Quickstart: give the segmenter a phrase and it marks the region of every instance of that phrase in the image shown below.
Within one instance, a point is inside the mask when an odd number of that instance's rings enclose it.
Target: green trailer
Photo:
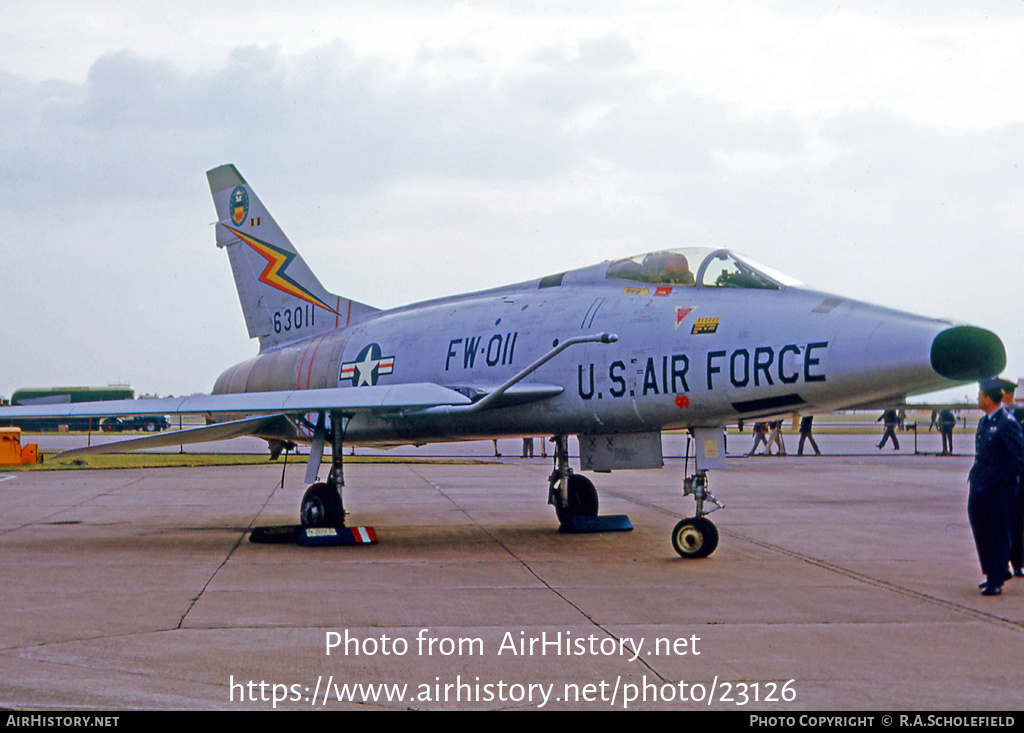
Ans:
[[[14,419],[3,421],[0,425],[18,427],[26,431],[36,432],[61,430],[80,431],[102,430],[108,432],[118,432],[127,430],[158,431],[170,426],[165,416],[125,416],[120,418],[48,418]],[[59,387],[17,390],[11,395],[10,405],[35,405],[58,404],[135,399],[134,389],[124,386],[102,387]]]

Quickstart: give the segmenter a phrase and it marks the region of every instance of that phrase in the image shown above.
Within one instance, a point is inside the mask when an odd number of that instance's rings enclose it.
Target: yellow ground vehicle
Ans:
[[[22,465],[30,463],[38,463],[42,461],[42,454],[38,451],[38,444],[21,445],[21,429],[16,427],[0,428],[0,465]]]

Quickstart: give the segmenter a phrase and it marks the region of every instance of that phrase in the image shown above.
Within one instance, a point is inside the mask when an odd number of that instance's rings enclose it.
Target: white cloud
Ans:
[[[236,162],[329,288],[382,305],[529,278],[655,247],[701,243],[729,245],[823,288],[932,314],[952,315],[992,327],[1007,338],[1012,370],[1024,373],[1024,344],[1015,321],[991,301],[991,292],[1013,292],[1021,269],[1021,137],[1024,102],[1017,76],[1024,13],[942,5],[929,14],[875,3],[836,11],[808,3],[595,3],[587,13],[548,4],[448,3],[302,4],[284,13],[269,3],[167,3],[146,8],[128,2],[14,4],[0,35],[0,207],[4,256],[16,260],[18,276],[3,287],[0,305],[26,313],[9,336],[19,347],[0,354],[0,394],[29,385],[127,380],[149,392],[207,390],[216,371],[251,353],[222,254],[215,249],[203,171],[224,162]],[[983,283],[987,256],[1003,263],[993,282]]]

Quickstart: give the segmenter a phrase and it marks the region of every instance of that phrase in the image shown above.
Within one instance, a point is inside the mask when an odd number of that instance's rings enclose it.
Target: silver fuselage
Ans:
[[[1002,344],[989,332],[793,286],[770,290],[714,287],[649,285],[606,277],[608,262],[555,277],[378,312],[359,322],[273,348],[222,373],[213,393],[242,392],[432,382],[473,396],[486,394],[566,338],[601,332],[617,334],[616,344],[589,343],[568,349],[525,379],[526,386],[548,387],[557,394],[475,413],[407,412],[398,417],[356,414],[347,426],[346,441],[361,443],[425,442],[521,435],[628,433],[710,426],[772,415],[830,410],[894,400],[963,383],[991,369]]]

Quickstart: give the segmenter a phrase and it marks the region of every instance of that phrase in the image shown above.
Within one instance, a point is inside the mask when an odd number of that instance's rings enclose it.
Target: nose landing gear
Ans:
[[[705,515],[716,509],[704,511],[703,506],[705,500],[712,502],[719,508],[724,508],[707,489],[707,476],[705,471],[698,471],[696,475],[683,479],[683,496],[694,495],[697,506],[697,516],[678,521],[672,532],[672,542],[674,550],[683,558],[701,558],[709,556],[717,548],[719,537],[717,527]]]
[[[708,489],[707,469],[725,467],[724,437],[721,428],[696,428],[692,430],[696,448],[696,471],[694,475],[683,477],[683,497],[693,495],[696,503],[696,516],[680,520],[674,527],[671,537],[673,548],[681,557],[691,559],[709,557],[717,548],[719,536],[716,526],[706,518],[707,514],[724,507]],[[704,505],[706,501],[715,504],[713,508],[705,510]],[[690,442],[688,438],[686,452],[688,464]]]

